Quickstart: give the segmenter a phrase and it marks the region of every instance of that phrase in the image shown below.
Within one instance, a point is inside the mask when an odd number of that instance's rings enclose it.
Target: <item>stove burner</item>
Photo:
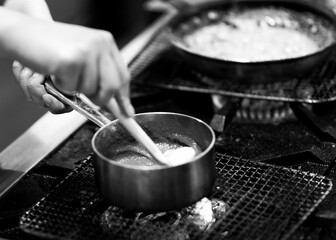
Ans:
[[[180,222],[182,217],[180,212],[159,212],[159,213],[151,214],[141,213],[137,214],[135,221],[141,225],[147,225],[147,224],[151,225],[153,224],[154,225],[159,224],[157,225],[177,226]]]
[[[225,215],[229,208],[228,204],[218,199],[213,199],[203,198],[198,202],[179,211],[174,211],[154,213],[143,213],[145,212],[133,213],[125,212],[121,209],[113,206],[109,207],[102,215],[102,225],[106,231],[114,231],[115,218],[122,215],[125,217],[127,217],[136,224],[140,226],[146,227],[146,229],[153,228],[153,226],[158,227],[165,228],[170,227],[185,228],[186,226],[191,227],[191,226],[201,231],[205,231],[211,229],[216,220],[221,218]]]
[[[291,110],[287,104],[283,102],[269,101],[263,100],[243,99],[242,103],[242,107],[237,113],[237,118],[243,121],[245,120],[253,122],[272,123],[279,123],[286,120],[293,118],[294,116]]]
[[[255,99],[243,98],[240,103],[240,107],[236,110],[235,115],[235,122],[261,123],[265,123],[278,124],[282,122],[286,121],[290,119],[295,119],[295,116],[292,111],[288,103],[283,102],[279,101],[272,101]],[[215,112],[216,112],[223,108],[228,108],[232,101],[227,97],[219,95],[212,95],[212,99]]]
[[[138,227],[131,235],[131,239],[190,239],[189,233],[190,235],[191,230],[197,232],[211,231],[211,227],[215,224],[216,220],[223,218],[230,207],[224,202],[218,199],[213,199],[203,198],[198,202],[179,211],[161,212],[152,214],[143,212],[135,213],[124,212],[123,210],[113,206],[109,207],[102,215],[101,223],[105,231],[115,231],[115,227],[116,218],[122,215]],[[166,228],[171,228],[171,231],[167,232]]]

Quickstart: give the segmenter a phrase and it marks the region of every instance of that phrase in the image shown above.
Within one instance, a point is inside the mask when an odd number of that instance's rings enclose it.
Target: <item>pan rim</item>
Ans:
[[[336,46],[336,33],[334,31],[335,37],[330,43],[325,46],[320,48],[316,51],[311,52],[311,53],[294,57],[283,58],[266,60],[254,61],[249,60],[247,61],[229,59],[214,57],[204,54],[198,53],[190,48],[184,45],[181,41],[177,39],[175,32],[176,28],[183,24],[187,20],[189,20],[193,17],[197,16],[206,11],[216,10],[215,7],[229,7],[233,4],[264,4],[268,6],[271,6],[275,4],[289,8],[291,8],[287,6],[299,6],[303,7],[308,10],[312,14],[320,16],[330,21],[336,31],[336,16],[333,11],[322,4],[318,2],[314,3],[314,4],[306,0],[296,0],[292,1],[286,0],[272,0],[268,1],[262,0],[237,0],[235,1],[230,1],[207,5],[197,11],[188,12],[181,15],[172,25],[167,27],[165,31],[165,36],[170,44],[178,51],[182,51],[197,58],[201,58],[205,60],[220,63],[231,65],[247,65],[249,66],[265,64],[269,65],[282,63],[287,62],[293,62],[298,61],[328,52],[333,50]]]
[[[103,130],[111,125],[117,124],[115,123],[119,121],[117,118],[110,123],[102,127],[96,132],[92,138],[91,142],[91,146],[94,152],[98,158],[109,164],[125,169],[131,169],[137,171],[156,171],[166,169],[171,169],[180,167],[186,165],[195,163],[199,161],[213,149],[215,144],[216,137],[213,129],[204,121],[198,118],[188,115],[180,113],[170,112],[159,111],[157,112],[147,112],[135,114],[135,116],[154,115],[172,115],[186,117],[198,122],[204,126],[208,129],[211,136],[211,141],[205,150],[199,154],[192,160],[185,163],[172,166],[157,165],[149,166],[138,166],[129,164],[121,163],[116,162],[103,155],[97,148],[95,142],[99,135]]]

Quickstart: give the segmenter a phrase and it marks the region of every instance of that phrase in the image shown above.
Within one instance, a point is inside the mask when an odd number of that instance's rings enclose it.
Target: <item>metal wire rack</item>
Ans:
[[[214,78],[206,75],[193,69],[180,58],[172,48],[167,40],[164,30],[148,47],[144,49],[140,55],[136,58],[130,67],[134,77],[133,83],[144,85],[155,86],[160,88],[214,94],[233,97],[241,97],[245,98],[288,102],[317,103],[336,101],[336,61],[335,57],[330,57],[322,64],[315,69],[309,76],[302,78],[290,78],[279,81],[272,79],[268,82],[259,83],[244,81],[235,81],[234,79],[220,78]]]
[[[211,195],[186,208],[170,212],[151,213],[135,212],[128,212],[108,204],[100,195],[96,187],[94,177],[93,156],[89,156],[81,161],[80,165],[65,178],[52,192],[40,201],[22,216],[20,220],[20,229],[27,234],[45,238],[60,239],[202,239],[287,239],[313,211],[331,190],[332,185],[331,180],[316,174],[254,162],[240,158],[217,153],[216,158],[217,177]]]

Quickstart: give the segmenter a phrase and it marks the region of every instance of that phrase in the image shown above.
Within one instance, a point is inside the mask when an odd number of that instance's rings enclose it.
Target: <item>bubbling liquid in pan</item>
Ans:
[[[266,6],[264,7],[248,7],[234,8],[227,11],[209,11],[195,19],[190,20],[188,27],[181,25],[180,29],[183,33],[183,41],[186,46],[193,51],[205,56],[223,60],[243,62],[255,62],[288,59],[305,56],[311,54],[328,45],[334,42],[334,33],[328,27],[328,20],[307,11],[303,13],[289,8]]]
[[[257,25],[253,19],[235,19],[231,21],[238,27],[234,28],[224,23],[219,23],[203,27],[188,35],[184,39],[188,46],[201,54],[219,59],[227,59],[245,62],[252,62],[283,59],[303,56],[314,52],[318,50],[316,42],[301,32],[291,29],[275,27],[261,27]]]
[[[201,148],[198,145],[195,141],[190,138],[183,136],[176,136],[172,139],[168,139],[160,142],[156,142],[156,144],[160,150],[161,150],[172,166],[182,164],[190,161],[198,154],[202,152]],[[152,166],[156,165],[156,164],[153,158],[144,147],[139,144],[135,143],[136,144],[126,146],[121,149],[117,149],[119,153],[114,157],[113,156],[113,161],[120,163],[129,165],[142,166]]]

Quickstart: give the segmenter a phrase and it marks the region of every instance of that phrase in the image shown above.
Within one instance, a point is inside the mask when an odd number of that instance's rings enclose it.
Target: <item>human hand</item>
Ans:
[[[47,93],[42,85],[44,81],[44,75],[34,72],[29,68],[24,66],[19,62],[15,60],[13,63],[13,73],[25,96],[28,101],[34,101],[38,106],[46,108],[51,112],[55,114],[68,112],[72,110],[70,107],[66,106],[61,102],[54,97]],[[45,0],[33,0],[29,1],[23,0],[7,0],[4,5],[4,6],[8,8],[28,15],[34,17],[42,19],[47,20],[53,21],[51,14]]]
[[[53,75],[55,78],[55,83],[58,88],[68,91],[79,91],[85,94],[98,105],[104,105],[114,95],[122,111],[125,115],[130,116],[134,114],[134,110],[129,98],[129,88],[130,76],[112,36],[109,32],[68,24],[53,22],[55,23],[22,16],[15,16],[21,20],[15,22],[8,34],[3,35],[7,46],[6,51],[12,56],[21,63],[36,72],[43,74]],[[31,99],[43,106],[50,106],[50,111],[56,113],[63,112],[56,104],[45,96],[46,93],[41,88],[40,80],[33,74],[30,79],[33,77],[36,81],[25,81],[19,80],[21,86],[23,86],[24,92],[29,93]],[[38,91],[32,91],[33,88]]]
[[[13,73],[17,82],[21,88],[27,101],[32,101],[36,103],[39,107],[47,108],[51,112],[55,114],[65,113],[72,111],[72,108],[64,104],[53,96],[47,93],[43,85],[45,79],[45,75],[34,72],[29,68],[24,66],[17,61],[13,61]]]

